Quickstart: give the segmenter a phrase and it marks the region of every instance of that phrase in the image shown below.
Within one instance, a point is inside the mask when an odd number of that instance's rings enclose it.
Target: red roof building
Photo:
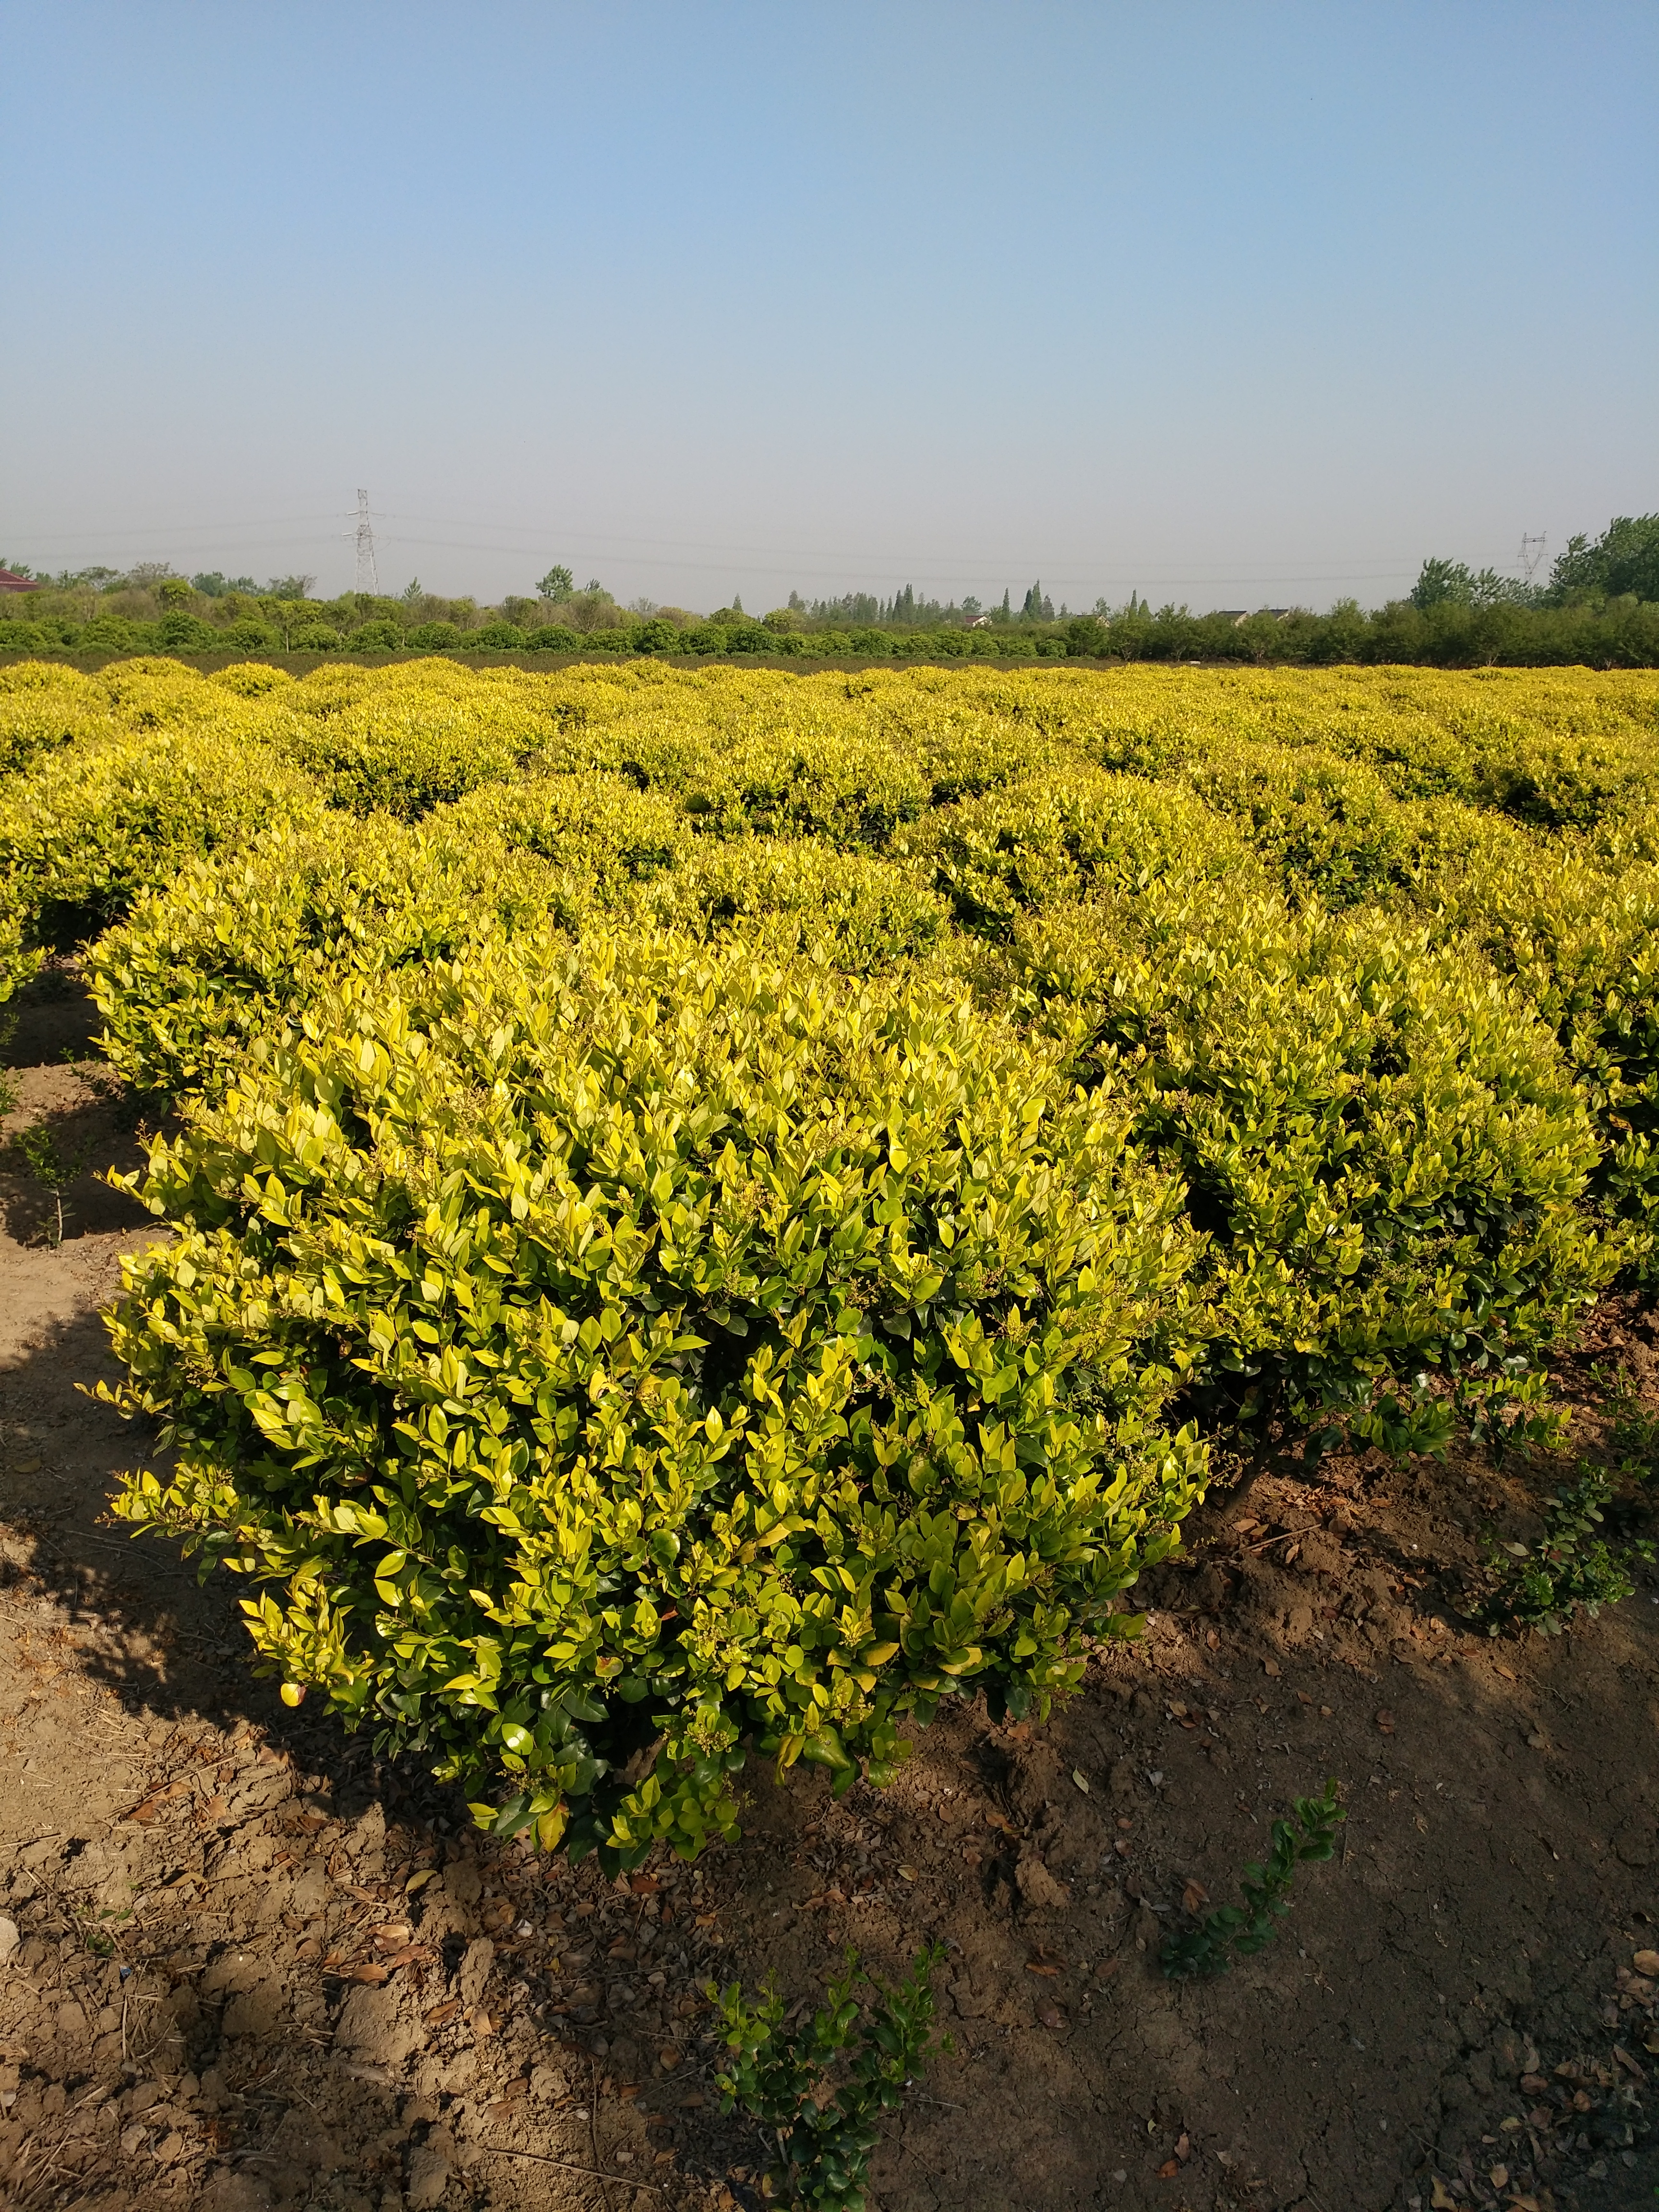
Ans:
[[[5,568],[0,568],[0,592],[25,592],[40,588],[37,580],[22,576]]]

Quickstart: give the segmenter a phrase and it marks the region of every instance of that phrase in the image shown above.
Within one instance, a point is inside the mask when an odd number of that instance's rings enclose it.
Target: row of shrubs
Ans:
[[[1064,629],[1017,626],[932,632],[877,630],[774,631],[760,623],[678,624],[665,619],[648,619],[583,631],[551,623],[526,628],[506,620],[489,621],[467,630],[440,619],[409,626],[377,619],[345,630],[318,615],[285,626],[251,615],[219,627],[183,611],[147,623],[106,613],[86,621],[0,619],[0,652],[171,653],[192,655],[219,653],[473,653],[501,652],[594,655],[779,655],[795,658],[1064,659],[1093,651],[1092,644],[1073,639]]]
[[[106,613],[80,623],[68,618],[0,620],[0,652],[152,653],[544,653],[608,656],[770,656],[836,660],[854,658],[951,663],[965,659],[1109,659],[1126,662],[1200,661],[1257,665],[1418,665],[1443,667],[1583,665],[1601,669],[1659,667],[1659,605],[1626,598],[1595,605],[1547,609],[1443,603],[1422,610],[1404,600],[1370,614],[1351,603],[1326,614],[1191,615],[1185,609],[1137,610],[1106,620],[1085,616],[1059,623],[1006,623],[933,629],[773,628],[761,622],[677,623],[663,617],[639,620],[582,632],[555,623],[529,627],[498,618],[466,630],[440,619],[405,626],[384,618],[343,629],[319,611],[283,625],[252,614],[220,627],[179,610],[148,623]]]
[[[981,1690],[997,1711],[1038,1712],[1078,1680],[1090,1636],[1133,1630],[1128,1596],[1224,1460],[1357,1442],[1433,1452],[1464,1429],[1503,1444],[1554,1434],[1544,1358],[1609,1281],[1650,1265],[1658,1052],[1650,679],[1013,677],[362,672],[205,679],[162,665],[0,684],[37,738],[0,792],[0,865],[19,962],[82,939],[112,1061],[179,1115],[135,1186],[175,1235],[131,1261],[112,1328],[130,1377],[118,1402],[157,1421],[172,1462],[129,1478],[120,1510],[256,1579],[247,1619],[261,1664],[470,1789],[481,1823],[633,1865],[659,1840],[690,1854],[732,1826],[746,1753],[885,1780],[942,1697]]]

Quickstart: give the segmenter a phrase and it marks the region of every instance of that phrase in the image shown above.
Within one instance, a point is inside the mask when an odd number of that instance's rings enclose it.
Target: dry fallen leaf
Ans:
[[[1549,2087],[1547,2079],[1540,2074],[1534,2072],[1522,2075],[1519,2085],[1523,2094],[1534,2097],[1541,2096]]]
[[[399,1922],[386,1924],[373,1931],[370,1940],[379,1948],[385,1949],[398,1949],[407,1944],[411,1937],[412,1930],[409,1923]]]
[[[461,2009],[460,2000],[455,1997],[443,2002],[423,2014],[424,2024],[428,2027],[441,2026],[456,2016]]]
[[[1395,1723],[1392,1711],[1387,1709],[1381,1709],[1375,1714],[1375,1723],[1379,1732],[1386,1735],[1390,1735],[1395,1733]]]
[[[1182,1901],[1184,1910],[1189,1914],[1195,1915],[1210,1902],[1208,1893],[1196,1879],[1188,1879],[1183,1887]]]
[[[1279,1677],[1282,1672],[1279,1664],[1275,1660],[1269,1658],[1263,1661],[1263,1673],[1272,1677]]]
[[[411,1877],[405,1886],[405,1894],[412,1895],[437,1876],[438,1870],[434,1868],[428,1868],[419,1872]]]
[[[658,1879],[650,1874],[636,1873],[629,1876],[629,1885],[630,1891],[635,1895],[649,1895],[656,1893],[659,1887]]]
[[[390,1977],[390,1969],[386,1966],[374,1961],[362,1961],[339,1969],[340,1978],[371,1985],[384,1984]]]
[[[917,1877],[917,1870],[912,1867],[902,1864],[897,1869],[898,1875],[906,1881],[914,1881]]]
[[[1043,1999],[1036,2007],[1036,2015],[1040,2024],[1051,2030],[1059,2030],[1065,2026],[1065,2017],[1060,2008],[1052,2000]]]
[[[1190,2138],[1184,2130],[1178,2138],[1175,2148],[1175,2154],[1179,2160],[1185,2161],[1190,2154]]]
[[[1459,2212],[1457,2201],[1449,2192],[1445,2185],[1438,2176],[1433,2176],[1431,2201],[1431,2212]]]
[[[1659,1951],[1645,1948],[1634,1952],[1632,1963],[1637,1972],[1645,1976],[1659,1978]]]
[[[143,1824],[149,1822],[165,1804],[190,1790],[192,1785],[191,1777],[185,1776],[179,1778],[148,1796],[123,1817],[127,1820]]]
[[[1507,2166],[1500,2162],[1489,2170],[1488,2178],[1492,2186],[1501,2190],[1507,2185],[1509,2176]]]
[[[1169,2179],[1177,2177],[1181,2171],[1181,2163],[1178,2159],[1172,2157],[1164,2161],[1156,2171],[1156,2178]]]
[[[1028,1962],[1026,1971],[1040,1977],[1048,1978],[1056,1977],[1061,1970],[1058,1966]]]
[[[384,1962],[388,1972],[411,1964],[435,1964],[435,1954],[428,1946],[411,1943],[388,1956]]]
[[[1073,1769],[1071,1778],[1077,1789],[1085,1795],[1090,1794],[1091,1785],[1088,1779],[1079,1769]]]
[[[1015,1835],[1018,1832],[1014,1823],[1000,1812],[994,1809],[987,1811],[985,1817],[986,1824],[1010,1836]]]
[[[1517,1679],[1513,1670],[1500,1662],[1494,1662],[1494,1672],[1505,1680],[1514,1682]]]
[[[670,2045],[664,2048],[659,2052],[659,2061],[665,2071],[672,2071],[681,2063],[681,2053],[676,2047]]]

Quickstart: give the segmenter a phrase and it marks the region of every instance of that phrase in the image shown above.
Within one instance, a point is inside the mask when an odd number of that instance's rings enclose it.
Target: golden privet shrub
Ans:
[[[1110,1630],[1114,1598],[1168,1549],[1205,1479],[1201,1448],[1158,1417],[1194,1359],[1181,1188],[1127,1148],[1125,1102],[1068,1083],[1056,1053],[948,996],[758,963],[747,950],[592,934],[582,943],[482,946],[461,962],[344,982],[152,1154],[141,1190],[176,1238],[131,1261],[113,1334],[131,1376],[119,1401],[161,1422],[173,1469],[131,1478],[120,1508],[264,1583],[245,1607],[256,1645],[295,1699],[309,1690],[478,1792],[505,1777],[507,1802],[475,1803],[481,1824],[635,1863],[658,1838],[689,1855],[733,1820],[732,1778],[749,1739],[784,1768],[801,1758],[883,1781],[904,1752],[901,1729],[952,1691],[983,1689],[995,1711],[1039,1711],[1081,1677],[1083,1632]]]

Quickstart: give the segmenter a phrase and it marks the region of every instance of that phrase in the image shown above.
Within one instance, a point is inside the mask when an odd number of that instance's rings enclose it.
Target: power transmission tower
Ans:
[[[1520,568],[1525,583],[1531,585],[1542,559],[1547,542],[1547,533],[1534,535],[1522,534],[1518,558]]]
[[[374,537],[370,518],[368,489],[360,488],[357,492],[356,550],[356,590],[378,597],[379,591]]]

